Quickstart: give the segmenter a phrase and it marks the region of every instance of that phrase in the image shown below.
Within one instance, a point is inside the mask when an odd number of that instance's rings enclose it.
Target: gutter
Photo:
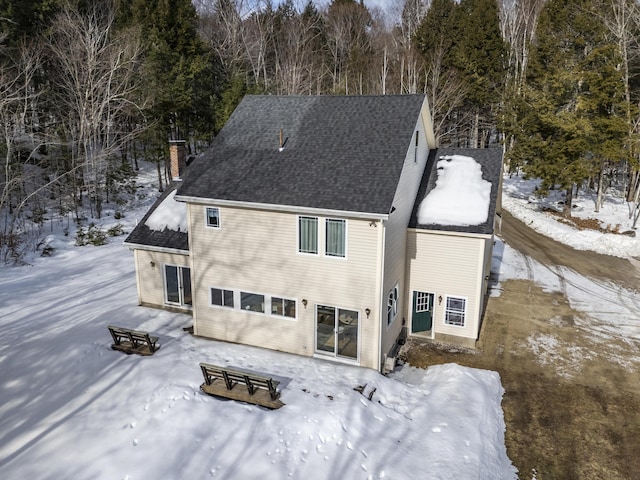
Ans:
[[[185,250],[165,247],[159,247],[142,244],[131,243],[127,242],[123,242],[123,245],[127,247],[131,250],[137,249],[155,252],[164,253],[176,254],[188,256],[190,255],[189,250]]]
[[[321,216],[334,216],[373,220],[388,220],[389,214],[385,214],[365,212],[349,211],[289,205],[258,203],[217,199],[210,199],[198,197],[181,195],[176,193],[173,200],[195,204],[235,207],[242,208],[273,211],[300,214],[307,214]]]

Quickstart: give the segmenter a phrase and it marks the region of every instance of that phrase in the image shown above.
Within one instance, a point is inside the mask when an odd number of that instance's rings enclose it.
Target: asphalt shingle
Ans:
[[[297,206],[340,211],[386,214],[390,211],[402,168],[424,100],[424,95],[400,95],[393,96],[246,96],[236,109],[207,152],[196,159],[190,167],[189,175],[178,189],[178,196],[273,205]],[[279,146],[281,129],[283,133],[284,147],[280,152]]]
[[[175,190],[175,185],[171,185],[157,200],[130,234],[125,241],[125,245],[139,245],[189,251],[188,238],[188,233],[184,232],[167,229],[161,231],[153,230],[146,226],[146,221],[149,217],[168,195]]]

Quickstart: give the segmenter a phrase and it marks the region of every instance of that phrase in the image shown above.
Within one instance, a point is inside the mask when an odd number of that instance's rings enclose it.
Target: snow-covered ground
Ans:
[[[64,237],[61,226],[53,225],[49,244],[56,249],[50,258],[32,258],[29,266],[0,269],[0,479],[78,479],[220,478],[367,479],[511,479],[517,474],[506,454],[501,403],[503,390],[497,373],[448,364],[421,370],[406,365],[387,377],[369,370],[248,347],[195,338],[182,330],[192,322],[189,316],[138,307],[132,254],[122,246],[123,237],[112,238],[102,247],[74,247],[74,232]],[[199,361],[269,372],[281,381],[283,408],[275,411],[202,395]],[[161,350],[152,357],[127,356],[108,348],[111,342],[106,326],[110,324],[132,327],[160,335]],[[591,295],[601,284],[576,276],[577,291],[572,300],[587,311],[594,310],[616,334],[636,336],[637,324],[628,331],[616,321],[621,312],[599,309],[607,292]],[[534,263],[527,263],[508,247],[498,242],[495,265],[501,279],[518,278],[526,268],[533,269],[533,277],[552,290],[556,285],[553,271]],[[128,232],[152,202],[153,166],[145,165],[146,196],[121,221],[109,216],[99,223],[106,228],[120,221]],[[505,188],[514,199],[505,198],[505,204],[515,215],[528,196],[525,183]],[[532,211],[529,224],[539,227],[556,221]],[[625,292],[627,314],[639,306],[631,292]],[[367,384],[365,394],[376,388],[371,401],[352,388]],[[636,255],[634,248],[622,245],[620,252]]]
[[[590,250],[603,254],[621,257],[640,257],[640,239],[613,233],[605,234],[591,230],[580,231],[560,222],[558,218],[542,212],[540,208],[544,207],[561,211],[562,207],[560,203],[564,198],[559,191],[552,191],[547,198],[538,198],[533,194],[540,182],[536,180],[525,180],[520,176],[504,176],[503,193],[503,208],[538,232],[579,250]],[[610,189],[599,213],[595,212],[595,194],[581,194],[573,200],[572,215],[579,218],[590,218],[597,219],[603,228],[619,226],[619,232],[631,231],[632,222],[629,218],[629,207],[624,198],[617,190]]]
[[[141,479],[174,478],[272,479],[397,479],[420,478],[447,479],[511,479],[517,475],[504,446],[505,427],[501,405],[503,391],[498,373],[448,364],[421,370],[406,365],[387,378],[371,370],[243,346],[195,338],[182,330],[192,322],[189,316],[137,306],[133,254],[122,246],[123,237],[110,238],[107,246],[74,247],[74,231],[64,237],[61,225],[54,224],[48,243],[55,249],[51,257],[33,257],[28,266],[0,269],[0,479]],[[273,374],[280,382],[284,407],[275,411],[207,396],[198,389],[202,379],[198,362],[236,366]],[[152,357],[128,356],[110,349],[109,323],[149,331],[160,336],[161,349]],[[112,214],[96,224],[105,229],[119,222],[129,232],[153,201],[154,166],[145,165],[147,174],[141,175],[143,199],[123,219],[115,220]],[[366,384],[365,396],[353,389]],[[371,402],[367,395],[375,388]]]

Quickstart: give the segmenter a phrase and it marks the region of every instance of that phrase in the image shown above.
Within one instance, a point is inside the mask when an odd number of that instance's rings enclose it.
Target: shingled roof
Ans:
[[[177,198],[227,201],[267,205],[278,205],[386,215],[390,211],[404,162],[424,100],[424,95],[393,96],[246,96],[236,109],[207,152],[196,159],[190,167],[189,176],[178,189]],[[285,144],[280,148],[280,130]]]
[[[172,185],[164,191],[126,239],[124,243],[128,246],[133,247],[152,247],[156,249],[182,250],[188,253],[189,249],[187,232],[178,231],[166,228],[161,231],[150,229],[145,223],[153,213],[174,190],[176,186]]]
[[[409,224],[410,228],[483,234],[493,234],[497,196],[499,192],[499,184],[502,167],[503,153],[501,148],[474,149],[466,148],[439,148],[430,152],[422,181],[420,185]],[[482,178],[491,183],[491,188],[487,220],[483,224],[466,226],[454,225],[420,224],[418,220],[418,210],[423,199],[435,188],[438,175],[436,171],[438,159],[452,155],[461,155],[473,158],[482,167]]]

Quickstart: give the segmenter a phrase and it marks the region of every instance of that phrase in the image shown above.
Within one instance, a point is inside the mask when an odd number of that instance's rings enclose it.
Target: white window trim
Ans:
[[[184,287],[182,283],[182,279],[180,274],[181,270],[186,268],[190,270],[190,266],[170,263],[162,263],[162,270],[163,282],[162,284],[164,303],[166,305],[189,309],[193,309],[193,284],[191,289],[192,301],[191,305],[184,303]],[[178,283],[179,295],[182,302],[173,302],[169,301],[167,293],[167,287],[166,268],[167,266],[172,267],[176,267],[178,274]]]
[[[204,209],[204,213],[205,227],[208,229],[217,230],[221,229],[221,212],[219,207],[207,206],[206,205]],[[208,209],[216,209],[218,212],[218,224],[217,226],[209,225],[208,220],[209,216],[208,215]]]
[[[467,327],[467,323],[468,299],[467,297],[451,295],[446,295],[444,299],[444,305],[443,324],[448,327],[459,328],[463,329]],[[462,312],[464,316],[463,321],[463,325],[458,325],[447,322],[447,306],[449,298],[464,300],[464,311]]]
[[[228,310],[233,310],[237,309],[236,305],[238,305],[236,297],[236,290],[223,288],[216,286],[209,286],[209,306],[215,308],[220,308]],[[233,296],[233,306],[221,305],[213,304],[211,296],[211,289],[217,289],[223,292],[228,291],[232,292]],[[223,294],[223,300],[224,298],[224,292]]]
[[[296,215],[296,232],[295,247],[297,254],[305,256],[309,256],[316,257],[320,255],[321,247],[322,247],[320,242],[322,237],[321,232],[321,227],[322,223],[320,217],[309,215]],[[316,219],[317,223],[316,241],[317,251],[316,253],[306,252],[302,252],[300,249],[300,218],[312,218]]]
[[[399,283],[396,283],[394,287],[391,289],[387,295],[387,307],[386,311],[387,315],[387,327],[390,327],[395,321],[398,315],[398,306],[400,295],[399,287]],[[392,309],[392,317],[389,321],[389,310],[390,306]],[[390,298],[392,298],[394,297],[392,306],[389,304]]]
[[[296,215],[296,237],[295,245],[296,253],[303,256],[320,257],[328,258],[340,261],[344,261],[348,259],[349,222],[347,218],[333,217],[329,216],[325,217],[309,215]],[[327,220],[334,220],[343,221],[345,234],[344,243],[344,256],[327,255],[326,250],[326,230]],[[317,221],[317,253],[301,252],[300,249],[300,218],[315,218]]]
[[[223,309],[227,311],[233,311],[247,313],[255,315],[272,317],[280,320],[297,321],[299,317],[299,313],[300,303],[297,298],[293,298],[289,296],[276,294],[268,294],[261,292],[251,291],[241,288],[234,289],[217,286],[209,286],[209,307],[219,309]],[[273,297],[295,302],[295,317],[273,314],[271,310]],[[242,295],[243,292],[249,294],[262,295],[264,299],[264,312],[259,312],[251,310],[242,309],[241,305]],[[218,289],[224,291],[229,291],[233,292],[234,307],[213,304],[211,300],[211,289]]]
[[[242,312],[246,313],[262,315],[267,315],[267,312],[270,312],[270,297],[263,293],[252,291],[248,291],[244,289],[239,289],[238,292],[239,297],[239,301],[237,309]],[[263,296],[263,311],[261,312],[242,308],[242,293]]]
[[[431,309],[429,310],[421,310],[415,313],[422,313],[427,311],[431,311],[433,316],[433,314],[435,309],[435,305],[436,297],[435,292],[432,292],[420,290],[412,290],[411,299],[411,307],[413,311],[413,307],[414,309],[413,302],[414,294],[424,294],[428,296],[432,296],[433,299],[431,303]]]
[[[268,295],[268,301],[264,301],[269,307],[267,315],[278,319],[287,320],[293,321],[298,319],[299,309],[299,303],[297,298],[291,298],[279,295]],[[293,317],[284,315],[280,315],[272,313],[272,301],[273,297],[278,298],[285,300],[292,301],[295,303],[295,316]]]
[[[348,223],[347,219],[332,217],[324,217],[322,222],[323,228],[322,236],[323,240],[323,257],[339,260],[346,260],[348,253],[347,249],[348,241]],[[327,220],[340,221],[344,222],[344,256],[330,255],[326,253],[327,247],[326,249],[327,222]]]
[[[352,365],[359,365],[360,361],[362,342],[361,336],[362,332],[363,312],[357,308],[352,308],[324,303],[319,304],[317,302],[314,306],[314,358],[320,358],[329,360],[334,362]],[[317,345],[317,315],[319,306],[329,307],[334,308],[336,312],[335,315],[339,316],[339,310],[347,310],[356,312],[358,316],[357,343],[357,358],[350,358],[329,353],[318,350]]]

